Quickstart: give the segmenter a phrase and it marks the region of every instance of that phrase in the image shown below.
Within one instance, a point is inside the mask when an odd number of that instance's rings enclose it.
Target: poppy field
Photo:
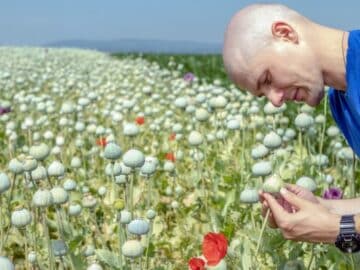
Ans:
[[[359,269],[360,256],[343,254],[332,245],[303,243],[286,240],[279,230],[268,228],[261,214],[258,191],[264,188],[270,192],[275,183],[268,187],[263,185],[280,177],[283,182],[296,184],[325,199],[353,198],[360,194],[358,161],[333,121],[326,98],[316,109],[300,103],[289,103],[277,108],[263,98],[257,98],[235,87],[226,77],[220,56],[168,55],[110,55],[90,50],[1,47],[0,52],[0,206],[0,270],[27,269],[83,269],[90,270],[113,269],[127,270],[132,269],[192,269],[244,269]]]

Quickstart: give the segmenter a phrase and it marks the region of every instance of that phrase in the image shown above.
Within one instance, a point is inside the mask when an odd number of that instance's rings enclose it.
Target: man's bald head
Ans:
[[[256,4],[244,8],[235,14],[228,25],[225,35],[223,51],[223,58],[225,67],[230,77],[237,85],[244,86],[244,82],[251,72],[248,67],[249,61],[262,50],[270,45],[275,39],[272,31],[272,27],[275,22],[285,22],[293,26],[295,26],[309,22],[307,19],[298,13],[282,5],[272,4]]]

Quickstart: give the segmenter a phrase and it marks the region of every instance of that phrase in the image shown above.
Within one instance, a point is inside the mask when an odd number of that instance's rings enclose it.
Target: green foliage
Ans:
[[[216,79],[220,79],[225,85],[231,84],[225,72],[223,64],[222,56],[216,54],[200,55],[176,54],[178,55],[158,54],[130,54],[116,53],[112,55],[119,58],[135,58],[140,57],[154,63],[158,64],[162,68],[169,68],[169,62],[176,62],[175,70],[179,65],[183,65],[183,68],[180,69],[181,75],[183,75],[188,72],[191,72],[197,77],[201,80],[208,82],[212,82]]]

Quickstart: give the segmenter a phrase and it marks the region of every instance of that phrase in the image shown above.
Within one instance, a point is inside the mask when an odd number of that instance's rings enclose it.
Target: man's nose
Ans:
[[[270,90],[269,88],[267,95],[266,95],[268,99],[274,106],[279,107],[284,103],[284,92],[283,90],[271,88]]]

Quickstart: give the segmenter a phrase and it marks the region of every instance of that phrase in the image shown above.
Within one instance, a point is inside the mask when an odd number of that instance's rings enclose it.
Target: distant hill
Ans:
[[[154,40],[121,39],[117,40],[102,41],[92,40],[68,40],[45,44],[44,47],[63,47],[93,49],[100,51],[113,53],[114,52],[131,52],[154,53],[181,53],[188,54],[192,53],[201,54],[216,54],[221,53],[222,48],[222,44],[187,41],[176,41]]]

